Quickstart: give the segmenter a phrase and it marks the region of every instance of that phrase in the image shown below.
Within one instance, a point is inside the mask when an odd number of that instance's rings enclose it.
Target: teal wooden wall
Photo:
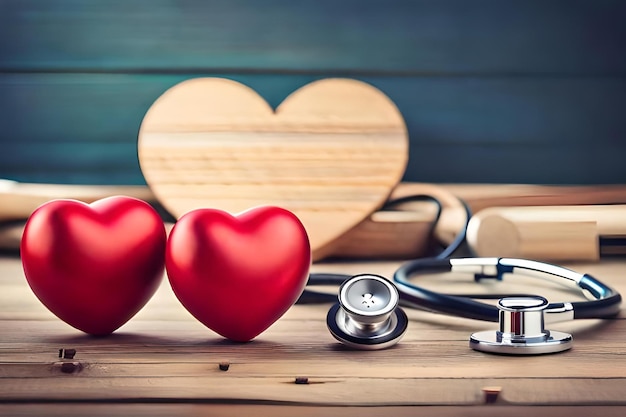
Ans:
[[[405,180],[443,182],[500,182],[577,184],[626,183],[626,0],[559,1],[445,0],[0,0],[0,177],[24,181],[113,184],[144,184],[137,160],[136,141],[140,121],[152,102],[167,88],[189,77],[223,76],[247,83],[275,106],[297,87],[319,78],[347,75],[376,85],[396,102],[408,124],[412,150]]]

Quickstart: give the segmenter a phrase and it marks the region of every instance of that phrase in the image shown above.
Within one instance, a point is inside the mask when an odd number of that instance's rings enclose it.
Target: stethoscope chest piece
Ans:
[[[406,332],[408,321],[406,314],[398,307],[399,295],[394,284],[388,280],[377,275],[364,274],[355,276],[344,282],[339,289],[339,302],[330,309],[327,316],[327,325],[333,337],[342,343],[353,348],[365,350],[375,350],[387,348],[397,343]]]
[[[572,338],[570,334],[544,329],[544,309],[548,306],[548,302],[545,298],[538,296],[530,297],[511,297],[503,298],[498,302],[499,316],[499,331],[485,331],[472,334],[469,343],[471,348],[480,351],[491,353],[521,355],[533,355],[559,352],[572,348]]]

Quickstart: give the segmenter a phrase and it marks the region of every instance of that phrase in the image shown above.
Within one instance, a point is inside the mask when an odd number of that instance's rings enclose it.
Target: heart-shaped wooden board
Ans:
[[[217,208],[235,214],[259,205],[279,206],[295,213],[306,227],[315,260],[321,257],[325,246],[362,221],[384,203],[403,175],[408,157],[407,129],[399,110],[389,98],[371,85],[351,79],[324,79],[306,85],[289,95],[275,111],[252,89],[235,81],[218,78],[198,78],[185,81],[167,90],[149,109],[140,128],[138,146],[139,163],[146,181],[159,201],[177,218],[193,209],[205,207]]]

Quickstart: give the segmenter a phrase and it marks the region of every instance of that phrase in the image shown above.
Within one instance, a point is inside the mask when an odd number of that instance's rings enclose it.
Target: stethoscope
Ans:
[[[399,342],[407,330],[409,321],[406,314],[399,305],[453,316],[500,323],[497,330],[473,333],[469,339],[469,346],[474,350],[496,354],[530,355],[560,352],[571,348],[573,339],[570,334],[546,329],[544,324],[576,319],[606,318],[614,316],[620,311],[621,295],[615,290],[588,274],[581,274],[560,266],[531,260],[507,258],[450,258],[461,246],[465,239],[465,227],[450,245],[436,257],[413,260],[403,264],[394,272],[392,280],[373,274],[346,275],[340,274],[312,273],[299,303],[334,302],[327,315],[327,326],[333,338],[354,349],[376,350],[390,347]],[[442,294],[416,285],[409,280],[421,274],[436,273],[463,272],[472,274],[475,282],[479,283],[484,280],[502,280],[506,274],[520,274],[573,283],[589,301],[549,303],[543,296],[521,294],[516,295],[496,294],[487,295],[469,294]],[[307,287],[319,285],[340,285],[337,295],[313,291]],[[437,203],[441,214],[441,205],[435,197],[419,195],[393,201],[391,205],[414,200],[429,200]],[[478,299],[499,299],[496,306],[475,300]],[[470,208],[463,202],[468,222],[471,215]]]

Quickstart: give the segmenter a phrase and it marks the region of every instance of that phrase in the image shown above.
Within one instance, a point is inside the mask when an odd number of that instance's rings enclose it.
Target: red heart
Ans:
[[[224,211],[213,209],[198,209],[185,214],[176,224],[170,234],[166,250],[166,268],[172,288],[179,300],[192,315],[210,329],[229,339],[236,341],[249,341],[265,330],[285,313],[296,301],[305,287],[311,262],[311,252],[308,237],[302,224],[292,212],[276,207],[258,207],[234,217]]]
[[[109,334],[125,323],[141,309],[156,291],[163,276],[166,235],[162,220],[153,208],[143,201],[128,197],[117,196],[107,198],[88,204],[72,200],[56,200],[46,203],[33,212],[26,225],[21,243],[21,258],[27,281],[35,294],[46,307],[62,320],[74,327],[87,333],[98,335]]]

